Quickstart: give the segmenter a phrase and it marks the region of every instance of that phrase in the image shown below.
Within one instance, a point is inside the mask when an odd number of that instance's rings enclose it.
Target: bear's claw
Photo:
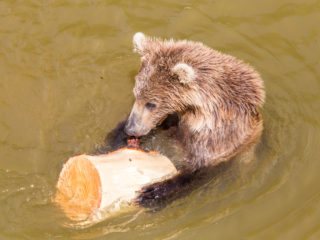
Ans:
[[[149,208],[158,207],[167,203],[179,196],[178,192],[182,193],[185,189],[191,182],[193,178],[193,173],[181,173],[170,179],[160,182],[155,183],[144,187],[140,190],[136,192],[139,194],[135,200],[134,199],[134,204]]]
[[[159,182],[161,183],[156,183],[145,187],[138,191],[139,195],[134,201],[135,204],[138,205],[145,207],[152,207],[161,203],[163,199],[172,193],[171,191],[167,191],[169,190],[167,184],[163,183],[165,182]]]

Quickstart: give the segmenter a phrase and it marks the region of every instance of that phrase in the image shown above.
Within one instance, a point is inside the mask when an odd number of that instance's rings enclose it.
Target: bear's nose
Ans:
[[[135,116],[134,114],[130,116],[125,126],[125,133],[130,136],[136,136],[135,125]]]
[[[134,128],[129,125],[126,125],[125,128],[125,133],[129,136],[136,136],[136,132],[135,132]]]

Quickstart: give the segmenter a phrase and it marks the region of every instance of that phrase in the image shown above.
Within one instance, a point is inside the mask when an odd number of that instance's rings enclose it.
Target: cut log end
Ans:
[[[101,201],[101,182],[100,177],[98,171],[94,165],[84,155],[80,155],[74,157],[67,162],[64,166],[59,178],[57,186],[58,191],[55,198],[55,202],[59,204],[62,209],[69,219],[76,221],[86,220],[94,210],[99,209]]]

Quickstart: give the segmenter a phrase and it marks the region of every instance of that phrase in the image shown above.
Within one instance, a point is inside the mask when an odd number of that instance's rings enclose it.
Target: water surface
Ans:
[[[319,159],[320,125],[320,27],[320,1],[310,0],[216,1],[176,0],[150,1],[146,0],[124,1],[85,1],[51,0],[47,1],[29,0],[19,1],[5,0],[0,2],[0,217],[0,239],[7,239],[234,239],[320,239],[320,163]],[[57,178],[63,164],[69,156],[85,152],[92,152],[101,145],[106,134],[129,113],[133,102],[132,88],[139,65],[139,57],[132,52],[131,37],[137,30],[153,36],[200,41],[211,47],[240,58],[254,66],[261,74],[265,82],[267,98],[263,111],[265,131],[255,151],[245,158],[253,160],[245,164],[235,164],[221,172],[210,182],[183,199],[179,199],[160,211],[153,213],[143,211],[124,214],[86,229],[78,230],[63,227],[64,217],[51,203]]]

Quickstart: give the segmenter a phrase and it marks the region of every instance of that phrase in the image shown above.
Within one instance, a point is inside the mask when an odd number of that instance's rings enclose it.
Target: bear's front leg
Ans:
[[[155,183],[144,187],[138,192],[139,194],[134,201],[135,204],[138,205],[149,208],[158,207],[174,200],[180,197],[185,196],[191,188],[192,183],[195,178],[196,172],[188,171],[182,171],[172,178],[168,179],[164,181]]]
[[[109,132],[105,140],[105,143],[110,146],[111,150],[115,150],[126,146],[127,144],[127,140],[128,136],[125,132],[124,130],[127,120],[121,122],[115,127],[117,128],[113,129],[110,133]]]

